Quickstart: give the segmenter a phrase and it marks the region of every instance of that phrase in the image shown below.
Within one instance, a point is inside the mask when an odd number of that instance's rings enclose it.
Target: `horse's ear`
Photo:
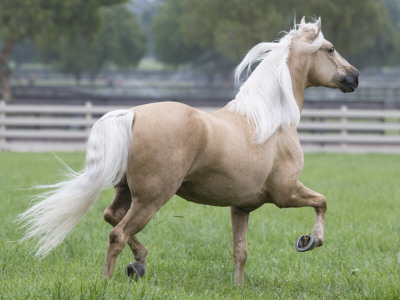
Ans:
[[[306,40],[311,43],[317,38],[321,31],[321,18],[319,17],[317,21],[314,23],[306,23],[305,21],[305,17],[303,16],[301,20],[300,24],[298,28],[298,31],[300,31],[304,33],[304,36]]]
[[[317,35],[320,33],[321,29],[321,18],[319,17],[316,23],[316,25],[318,30],[317,31]]]

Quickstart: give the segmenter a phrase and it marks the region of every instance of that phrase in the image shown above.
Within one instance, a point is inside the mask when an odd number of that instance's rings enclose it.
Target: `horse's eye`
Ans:
[[[333,54],[335,50],[334,47],[332,47],[328,50],[329,54]]]

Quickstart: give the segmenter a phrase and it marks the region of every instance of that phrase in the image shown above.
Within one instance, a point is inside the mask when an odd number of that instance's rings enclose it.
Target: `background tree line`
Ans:
[[[288,0],[284,1],[276,0],[136,0],[71,0],[67,1],[55,0],[1,0],[0,5],[0,75],[4,100],[9,98],[10,55],[17,62],[28,58],[51,64],[56,70],[74,75],[78,82],[83,74],[88,74],[92,81],[104,67],[111,65],[122,68],[134,67],[146,53],[154,56],[166,65],[177,66],[188,65],[208,75],[211,82],[215,74],[223,75],[228,79],[234,67],[252,46],[259,42],[276,40],[280,31],[291,29],[295,15],[300,19],[304,14],[310,22],[312,17],[321,16],[324,35],[330,40],[341,53],[359,68],[370,66],[400,66],[400,0]]]
[[[161,59],[170,64],[179,64],[198,61],[202,65],[201,57],[206,57],[213,62],[214,70],[222,71],[231,70],[252,46],[263,41],[272,41],[276,39],[278,33],[283,30],[289,30],[293,23],[294,15],[298,15],[298,20],[304,15],[311,21],[310,16],[322,16],[322,29],[325,35],[345,57],[358,67],[396,65],[400,65],[400,0],[292,0],[281,1],[277,0],[232,0],[228,1],[220,0],[166,0],[161,7],[154,21],[155,49]],[[221,63],[228,68],[221,68]]]
[[[145,52],[145,37],[140,28],[135,14],[125,6],[127,0],[67,0],[1,0],[0,5],[0,78],[3,96],[6,101],[10,99],[10,87],[9,78],[12,70],[10,66],[10,56],[23,61],[27,56],[52,65],[56,69],[62,72],[74,75],[78,82],[83,73],[88,73],[93,79],[107,63],[111,62],[118,66],[129,66],[136,65]]]

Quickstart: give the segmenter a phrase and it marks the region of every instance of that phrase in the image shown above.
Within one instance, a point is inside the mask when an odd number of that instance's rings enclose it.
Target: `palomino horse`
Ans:
[[[202,204],[231,207],[231,215],[233,231],[233,254],[236,284],[242,284],[247,253],[247,229],[250,212],[267,203],[272,203],[281,208],[312,206],[316,211],[316,220],[313,234],[301,236],[296,242],[296,250],[301,251],[311,250],[315,246],[322,246],[324,241],[324,220],[327,208],[326,197],[305,187],[298,179],[301,173],[304,160],[296,129],[303,104],[305,88],[312,86],[321,86],[337,88],[344,92],[352,92],[358,85],[359,72],[337,53],[332,44],[324,39],[321,29],[321,19],[314,23],[305,23],[303,18],[300,24],[275,43],[261,43],[250,51],[236,70],[237,79],[245,69],[249,70],[254,63],[260,62],[240,89],[235,99],[222,109],[212,112],[201,111],[182,104],[169,102],[149,104],[126,110],[111,111],[94,124],[88,142],[85,169],[79,173],[71,172],[68,180],[52,186],[52,190],[42,196],[40,201],[20,216],[29,228],[25,238],[41,236],[37,255],[45,256],[62,241],[71,229],[89,209],[105,187],[114,185],[116,196],[104,213],[105,220],[113,226],[109,238],[103,276],[112,277],[117,257],[125,246],[129,245],[136,261],[127,267],[129,276],[143,276],[145,270],[147,250],[134,236],[143,229],[155,213],[175,194],[189,201]]]

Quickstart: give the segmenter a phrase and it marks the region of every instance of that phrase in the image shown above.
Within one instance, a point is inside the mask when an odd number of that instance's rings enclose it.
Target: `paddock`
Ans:
[[[127,267],[128,276],[136,270],[136,277],[143,276],[146,265],[147,250],[135,237],[154,216],[175,193],[192,202],[224,207],[231,206],[235,284],[242,285],[244,281],[244,266],[247,256],[247,228],[249,213],[263,204],[272,203],[281,208],[313,206],[316,214],[313,234],[300,235],[295,244],[296,250],[302,252],[324,245],[324,222],[327,205],[325,196],[306,188],[299,180],[304,161],[296,129],[303,106],[305,89],[309,86],[322,86],[340,89],[343,93],[352,92],[358,87],[359,71],[340,56],[331,43],[322,38],[320,18],[314,23],[305,23],[303,18],[301,24],[276,43],[261,43],[252,48],[234,72],[238,82],[242,71],[255,62],[262,60],[240,89],[234,100],[222,109],[212,113],[200,112],[181,104],[159,103],[128,110],[112,111],[95,123],[89,137],[85,169],[81,172],[69,171],[71,180],[43,188],[56,188],[51,193],[44,193],[41,201],[19,216],[19,220],[28,221],[26,238],[42,235],[37,253],[42,258],[64,240],[70,230],[89,209],[105,186],[116,185],[116,196],[104,214],[105,220],[115,228],[110,233],[102,280],[111,279],[114,272],[116,259],[128,243],[137,261]],[[348,151],[348,145],[367,146],[374,144],[389,146],[398,143],[396,123],[387,126],[388,120],[397,119],[398,115],[351,111],[343,105],[339,113],[333,110],[305,115],[306,120],[300,129],[302,142],[322,147],[340,147],[341,151]],[[55,125],[26,115],[20,128],[17,123],[7,123],[7,107],[4,108],[4,119],[2,143],[6,146],[9,141],[37,138],[39,142],[70,139],[76,142],[86,139],[92,120],[91,103],[86,103],[84,112],[76,110],[66,123],[62,121]],[[208,264],[212,270],[225,261],[225,257],[208,253],[215,252],[219,239],[206,244],[207,260],[202,262],[203,271]],[[287,236],[292,234],[280,219],[269,228],[279,229],[280,235]],[[257,230],[258,239],[264,246],[276,243],[279,239],[267,240],[264,230]],[[286,274],[291,274],[290,270],[313,274],[313,270],[303,266],[298,268],[289,267]],[[181,213],[176,205],[177,214],[172,214],[172,218],[185,219],[191,212]],[[205,236],[224,225],[211,222]],[[345,178],[332,176],[331,164],[340,165],[337,160],[324,167],[331,178]],[[182,263],[187,278],[196,267]],[[357,207],[366,207],[360,203],[351,210],[342,203],[340,211],[358,211]],[[377,119],[385,126],[364,123],[365,119]],[[358,180],[363,176],[353,167],[349,173]],[[312,263],[326,265],[328,261],[325,255]],[[266,250],[258,248],[255,257],[264,257]],[[79,114],[85,119],[79,123],[70,122]],[[175,246],[182,240],[178,237],[188,235],[181,234],[171,240]],[[333,239],[336,243],[345,240],[343,233]],[[172,268],[169,273],[181,275],[180,269]],[[331,182],[330,187],[335,186],[335,198],[339,195],[338,186]],[[174,252],[164,257],[161,261],[172,260]],[[45,107],[32,108],[38,116]],[[348,203],[356,203],[354,196],[346,199]],[[165,235],[174,228],[165,225]],[[351,274],[359,272],[361,268],[351,268]],[[186,234],[186,224],[180,224],[181,230]],[[341,175],[345,168],[341,168],[334,173]],[[324,170],[323,165],[318,164],[316,169]],[[194,244],[187,240],[183,247]],[[54,131],[53,127],[59,127],[64,131]],[[321,183],[321,175],[313,179]],[[63,108],[56,115],[65,115]],[[368,237],[376,235],[376,229],[372,234],[367,232]],[[136,126],[131,126],[137,114]],[[133,134],[139,138],[132,142]],[[166,220],[160,220],[156,225],[162,224]],[[266,223],[257,223],[257,228]],[[339,252],[334,257],[343,257]],[[18,133],[14,137],[7,133]],[[201,252],[191,253],[195,257]],[[295,216],[297,223],[302,219]],[[206,213],[207,219],[213,214]],[[81,292],[80,297],[88,297]]]
[[[398,284],[400,280],[400,268],[399,203],[400,187],[398,183],[400,156],[388,154],[367,154],[307,153],[305,159],[305,165],[301,180],[311,188],[325,194],[328,200],[328,215],[326,221],[324,246],[307,253],[299,253],[295,251],[293,244],[297,236],[304,233],[304,228],[312,228],[314,211],[306,208],[289,209],[281,210],[272,205],[266,205],[251,214],[249,226],[249,256],[244,287],[234,287],[234,269],[231,263],[231,234],[229,209],[192,204],[176,197],[160,210],[138,237],[152,249],[146,275],[138,283],[132,282],[121,272],[117,272],[112,280],[101,280],[100,275],[105,249],[104,241],[107,237],[111,227],[102,220],[103,211],[113,197],[113,189],[105,190],[99,200],[62,244],[42,261],[29,254],[35,246],[34,242],[20,244],[16,241],[23,236],[23,230],[17,228],[14,220],[30,203],[29,197],[38,192],[28,188],[46,182],[57,182],[63,167],[51,153],[16,153],[0,152],[0,183],[1,220],[0,281],[1,298],[8,299],[101,299],[273,299],[352,299],[356,298],[379,299],[398,299],[400,295]],[[82,168],[85,156],[83,152],[69,153],[55,153],[75,170]],[[122,270],[132,254],[126,248],[117,264],[117,268]]]

